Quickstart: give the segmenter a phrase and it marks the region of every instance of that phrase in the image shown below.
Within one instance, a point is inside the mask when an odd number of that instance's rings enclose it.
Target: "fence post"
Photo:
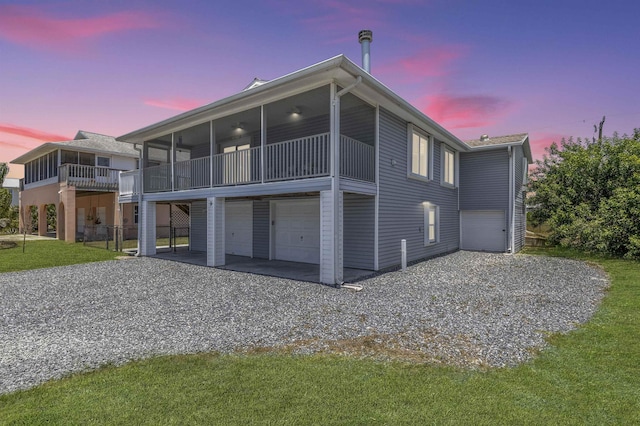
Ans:
[[[406,239],[402,239],[401,242],[401,262],[402,272],[406,271],[407,263],[407,254],[406,243]]]
[[[173,238],[173,249],[174,253],[177,251],[176,246],[176,228],[172,226],[170,234],[170,240],[172,236]]]

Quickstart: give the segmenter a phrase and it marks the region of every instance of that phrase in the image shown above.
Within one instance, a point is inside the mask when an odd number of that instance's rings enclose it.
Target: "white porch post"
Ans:
[[[212,267],[225,265],[225,199],[222,197],[211,197],[207,199],[207,265]]]
[[[171,156],[170,160],[171,168],[171,191],[175,191],[175,166],[176,152],[176,148],[175,133],[171,133],[171,150],[170,154]]]
[[[267,122],[265,107],[263,104],[261,107],[261,138],[260,161],[260,169],[261,183],[265,183],[265,171],[266,167],[265,163],[266,145],[266,140],[267,136],[266,132]]]
[[[338,203],[334,202],[333,190],[320,191],[320,282],[324,284],[336,285],[343,283],[343,194],[340,190],[338,194]]]
[[[156,254],[156,204],[157,203],[143,200],[139,205],[139,223],[138,225],[140,229],[139,236],[140,234],[139,247],[139,254],[143,256],[150,256]]]

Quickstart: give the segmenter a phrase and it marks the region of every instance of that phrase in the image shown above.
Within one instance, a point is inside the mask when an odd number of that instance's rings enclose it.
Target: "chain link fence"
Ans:
[[[137,226],[124,226],[98,225],[96,226],[85,226],[82,235],[82,240],[84,245],[116,251],[138,250],[138,230]],[[156,248],[159,250],[171,250],[175,251],[179,246],[189,246],[189,238],[190,228],[183,226],[179,227],[163,226],[156,227]]]

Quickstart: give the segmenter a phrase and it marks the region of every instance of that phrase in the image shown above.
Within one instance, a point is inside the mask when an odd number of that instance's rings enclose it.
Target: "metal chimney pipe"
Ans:
[[[362,57],[362,68],[368,73],[370,73],[370,44],[372,41],[372,30],[361,30],[358,35],[358,40],[361,45]]]

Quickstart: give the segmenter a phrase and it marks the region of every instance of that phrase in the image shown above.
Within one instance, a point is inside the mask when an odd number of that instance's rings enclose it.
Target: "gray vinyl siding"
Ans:
[[[459,173],[460,205],[460,210],[496,210],[509,211],[509,158],[507,148],[469,153],[460,153],[460,169]]]
[[[514,208],[514,252],[518,252],[524,247],[526,232],[526,212],[524,211],[525,201],[525,197],[523,185],[524,169],[523,161],[524,157],[523,149],[520,145],[514,148],[514,173],[515,171],[514,188],[515,199]]]
[[[269,255],[270,239],[269,240],[270,218],[270,204],[268,200],[257,200],[253,202],[253,257],[256,258],[268,259]]]
[[[203,252],[207,250],[207,219],[206,215],[207,205],[206,200],[200,200],[191,202],[190,215],[190,251],[199,251]]]
[[[323,115],[306,118],[302,120],[271,127],[267,126],[267,143],[270,144],[304,137],[329,132],[330,128],[330,119],[327,106],[327,114]]]
[[[369,105],[365,104],[354,95],[350,93],[344,96],[341,106],[340,121],[340,133],[354,139],[372,146],[375,144],[375,109]],[[347,105],[360,104],[355,106],[345,107],[345,103]]]
[[[454,188],[443,187],[440,183],[441,142],[434,139],[433,160],[433,180],[426,182],[407,177],[407,152],[408,146],[407,123],[389,112],[380,108],[380,136],[379,162],[380,172],[379,195],[379,269],[400,265],[401,258],[400,249],[401,239],[407,239],[407,257],[408,261],[431,257],[459,249],[459,235],[458,190]],[[439,242],[428,246],[424,246],[424,201],[430,202],[440,207]]]
[[[375,197],[344,193],[343,225],[344,235],[344,267],[372,270],[374,269],[374,237],[375,215]]]
[[[191,159],[206,157],[210,156],[210,145],[208,142],[207,144],[203,144],[194,146],[191,150]]]

